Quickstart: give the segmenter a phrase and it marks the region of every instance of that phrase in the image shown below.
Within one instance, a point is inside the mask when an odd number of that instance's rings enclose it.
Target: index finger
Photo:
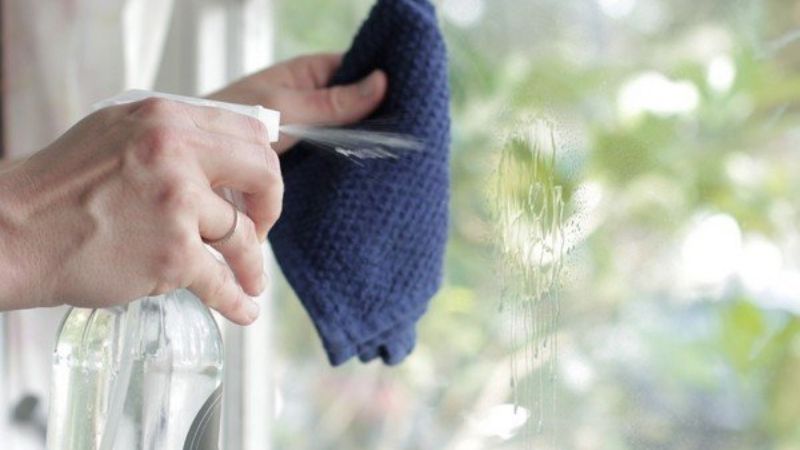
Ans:
[[[209,132],[222,134],[253,143],[269,146],[270,142],[269,133],[265,124],[259,120],[251,116],[227,110],[223,108],[208,106],[186,105],[190,107],[185,110],[186,115],[195,127]]]
[[[246,213],[254,222],[259,239],[263,241],[280,214],[283,194],[283,187],[280,164],[277,154],[271,147],[247,142],[221,134],[199,130],[184,139],[184,144],[190,147],[211,188],[227,187],[244,194]]]

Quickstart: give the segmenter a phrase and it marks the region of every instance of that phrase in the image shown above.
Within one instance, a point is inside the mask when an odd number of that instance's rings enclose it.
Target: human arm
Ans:
[[[0,167],[0,310],[62,304],[102,307],[185,286],[236,323],[251,323],[259,309],[246,294],[254,295],[264,289],[260,245],[280,212],[282,184],[276,152],[284,152],[297,141],[285,136],[272,148],[265,140],[266,134],[259,122],[230,113],[160,100],[149,100],[132,105],[110,108],[90,115],[49,147],[28,160]],[[376,71],[357,84],[327,88],[328,80],[342,60],[340,54],[302,56],[266,69],[242,79],[209,96],[214,99],[249,104],[259,104],[281,111],[284,123],[339,125],[355,122],[369,115],[382,102],[388,82],[384,73]],[[233,270],[211,259],[201,240],[222,236],[231,225],[230,209],[210,190],[222,186],[248,191],[248,216],[242,216],[237,238],[220,249]]]
[[[15,259],[11,250],[14,236],[13,217],[13,200],[8,189],[4,188],[5,183],[0,183],[0,293],[0,311],[11,310],[15,303],[15,299],[20,297],[24,291],[23,287],[27,282],[24,278],[25,274],[20,269],[20,265]],[[4,177],[3,170],[9,167],[0,165],[0,178],[8,183],[8,179]]]
[[[63,304],[96,307],[123,303],[144,296],[186,287],[231,320],[245,325],[256,318],[259,307],[248,297],[264,290],[260,244],[279,214],[282,197],[282,182],[276,153],[270,148],[263,125],[254,119],[211,108],[203,108],[153,98],[141,102],[104,109],[85,118],[47,148],[0,174],[0,310]],[[202,241],[224,235],[231,225],[231,209],[212,189],[225,186],[245,193],[246,215],[242,213],[234,237],[218,248],[229,264],[220,263],[206,249]]]

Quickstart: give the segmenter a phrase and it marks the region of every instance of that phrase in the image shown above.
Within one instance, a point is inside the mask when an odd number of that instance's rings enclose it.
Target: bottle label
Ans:
[[[203,405],[194,420],[187,435],[183,450],[219,450],[219,435],[221,416],[222,385],[220,385],[211,395]]]

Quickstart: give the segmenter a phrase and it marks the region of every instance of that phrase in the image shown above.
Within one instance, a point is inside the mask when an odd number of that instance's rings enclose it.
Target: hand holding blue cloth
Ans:
[[[353,160],[322,151],[307,143],[300,143],[281,159],[285,185],[284,212],[269,236],[277,259],[285,275],[313,321],[332,365],[338,365],[357,355],[364,363],[378,357],[391,366],[400,362],[414,349],[416,325],[441,283],[448,223],[450,118],[446,51],[433,6],[426,0],[378,0],[329,84],[349,84],[379,68],[388,75],[389,87],[384,103],[369,119],[353,127],[375,129],[413,136],[422,144],[422,150],[403,153],[397,158]]]

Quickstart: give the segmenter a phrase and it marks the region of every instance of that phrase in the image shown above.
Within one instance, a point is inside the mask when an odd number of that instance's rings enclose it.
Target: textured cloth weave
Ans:
[[[423,150],[404,153],[397,159],[349,159],[302,142],[281,158],[285,185],[284,212],[269,236],[275,255],[285,275],[313,321],[332,365],[338,365],[357,355],[364,363],[378,357],[391,366],[400,362],[414,349],[416,324],[441,283],[448,214],[450,126],[446,52],[433,7],[427,0],[378,0],[329,84],[334,85],[355,82],[379,67],[387,73],[390,85],[384,103],[371,117],[354,128],[370,128],[412,135],[423,144]]]

